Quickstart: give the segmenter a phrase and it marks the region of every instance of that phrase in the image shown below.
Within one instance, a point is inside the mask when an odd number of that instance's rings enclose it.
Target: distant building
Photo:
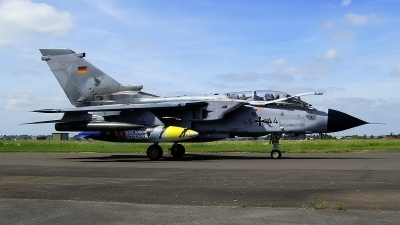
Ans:
[[[279,140],[306,140],[306,134],[286,134]]]
[[[18,138],[20,140],[30,140],[33,138],[31,136],[27,135],[19,135]]]
[[[46,135],[40,135],[36,137],[36,140],[52,140],[52,136],[50,135],[44,136]]]
[[[2,138],[2,140],[18,140],[18,136],[14,135],[4,135]]]
[[[52,135],[52,139],[55,140],[69,140],[69,133],[53,133]]]

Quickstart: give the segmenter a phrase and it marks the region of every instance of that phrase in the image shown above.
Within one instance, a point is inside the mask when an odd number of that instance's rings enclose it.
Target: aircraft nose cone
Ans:
[[[328,122],[327,131],[330,132],[335,132],[344,130],[363,125],[369,123],[362,120],[342,112],[336,110],[330,109],[328,111]]]

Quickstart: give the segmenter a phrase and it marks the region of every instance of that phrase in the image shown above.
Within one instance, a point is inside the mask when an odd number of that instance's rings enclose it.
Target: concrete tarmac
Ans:
[[[167,154],[159,161],[149,161],[144,154],[51,153],[0,153],[0,224],[42,224],[46,223],[69,224],[95,223],[100,224],[217,224],[322,224],[348,223],[353,224],[394,224],[400,222],[400,151],[380,152],[296,154],[283,154],[283,158],[278,160],[270,159],[268,154],[235,153],[231,154],[187,154],[182,160],[176,160]]]

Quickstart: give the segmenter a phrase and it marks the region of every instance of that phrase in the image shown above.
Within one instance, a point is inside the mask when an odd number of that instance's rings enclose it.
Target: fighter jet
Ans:
[[[181,158],[185,153],[184,142],[199,142],[212,141],[236,137],[257,137],[270,134],[270,142],[272,146],[271,157],[276,159],[282,156],[279,146],[279,141],[282,135],[294,138],[305,138],[305,134],[337,132],[369,123],[345,113],[335,110],[319,111],[309,104],[301,100],[302,95],[323,95],[319,92],[304,93],[293,95],[279,91],[265,90],[258,90],[208,94],[197,96],[162,97],[142,91],[143,85],[130,86],[122,85],[86,60],[86,53],[77,53],[68,49],[40,49],[42,61],[46,61],[74,108],[60,109],[44,109],[32,111],[42,113],[63,113],[62,119],[58,120],[35,122],[28,124],[55,123],[55,130],[64,131],[81,132],[76,137],[115,142],[147,142],[152,143],[147,150],[147,155],[150,160],[159,160],[163,155],[163,150],[158,143],[165,142],[171,142],[173,146],[169,149],[172,157]]]

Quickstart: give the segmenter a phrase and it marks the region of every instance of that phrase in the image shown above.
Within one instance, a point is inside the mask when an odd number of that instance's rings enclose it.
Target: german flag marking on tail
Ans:
[[[78,67],[78,71],[77,69],[78,74],[82,74],[87,72],[87,67]]]

